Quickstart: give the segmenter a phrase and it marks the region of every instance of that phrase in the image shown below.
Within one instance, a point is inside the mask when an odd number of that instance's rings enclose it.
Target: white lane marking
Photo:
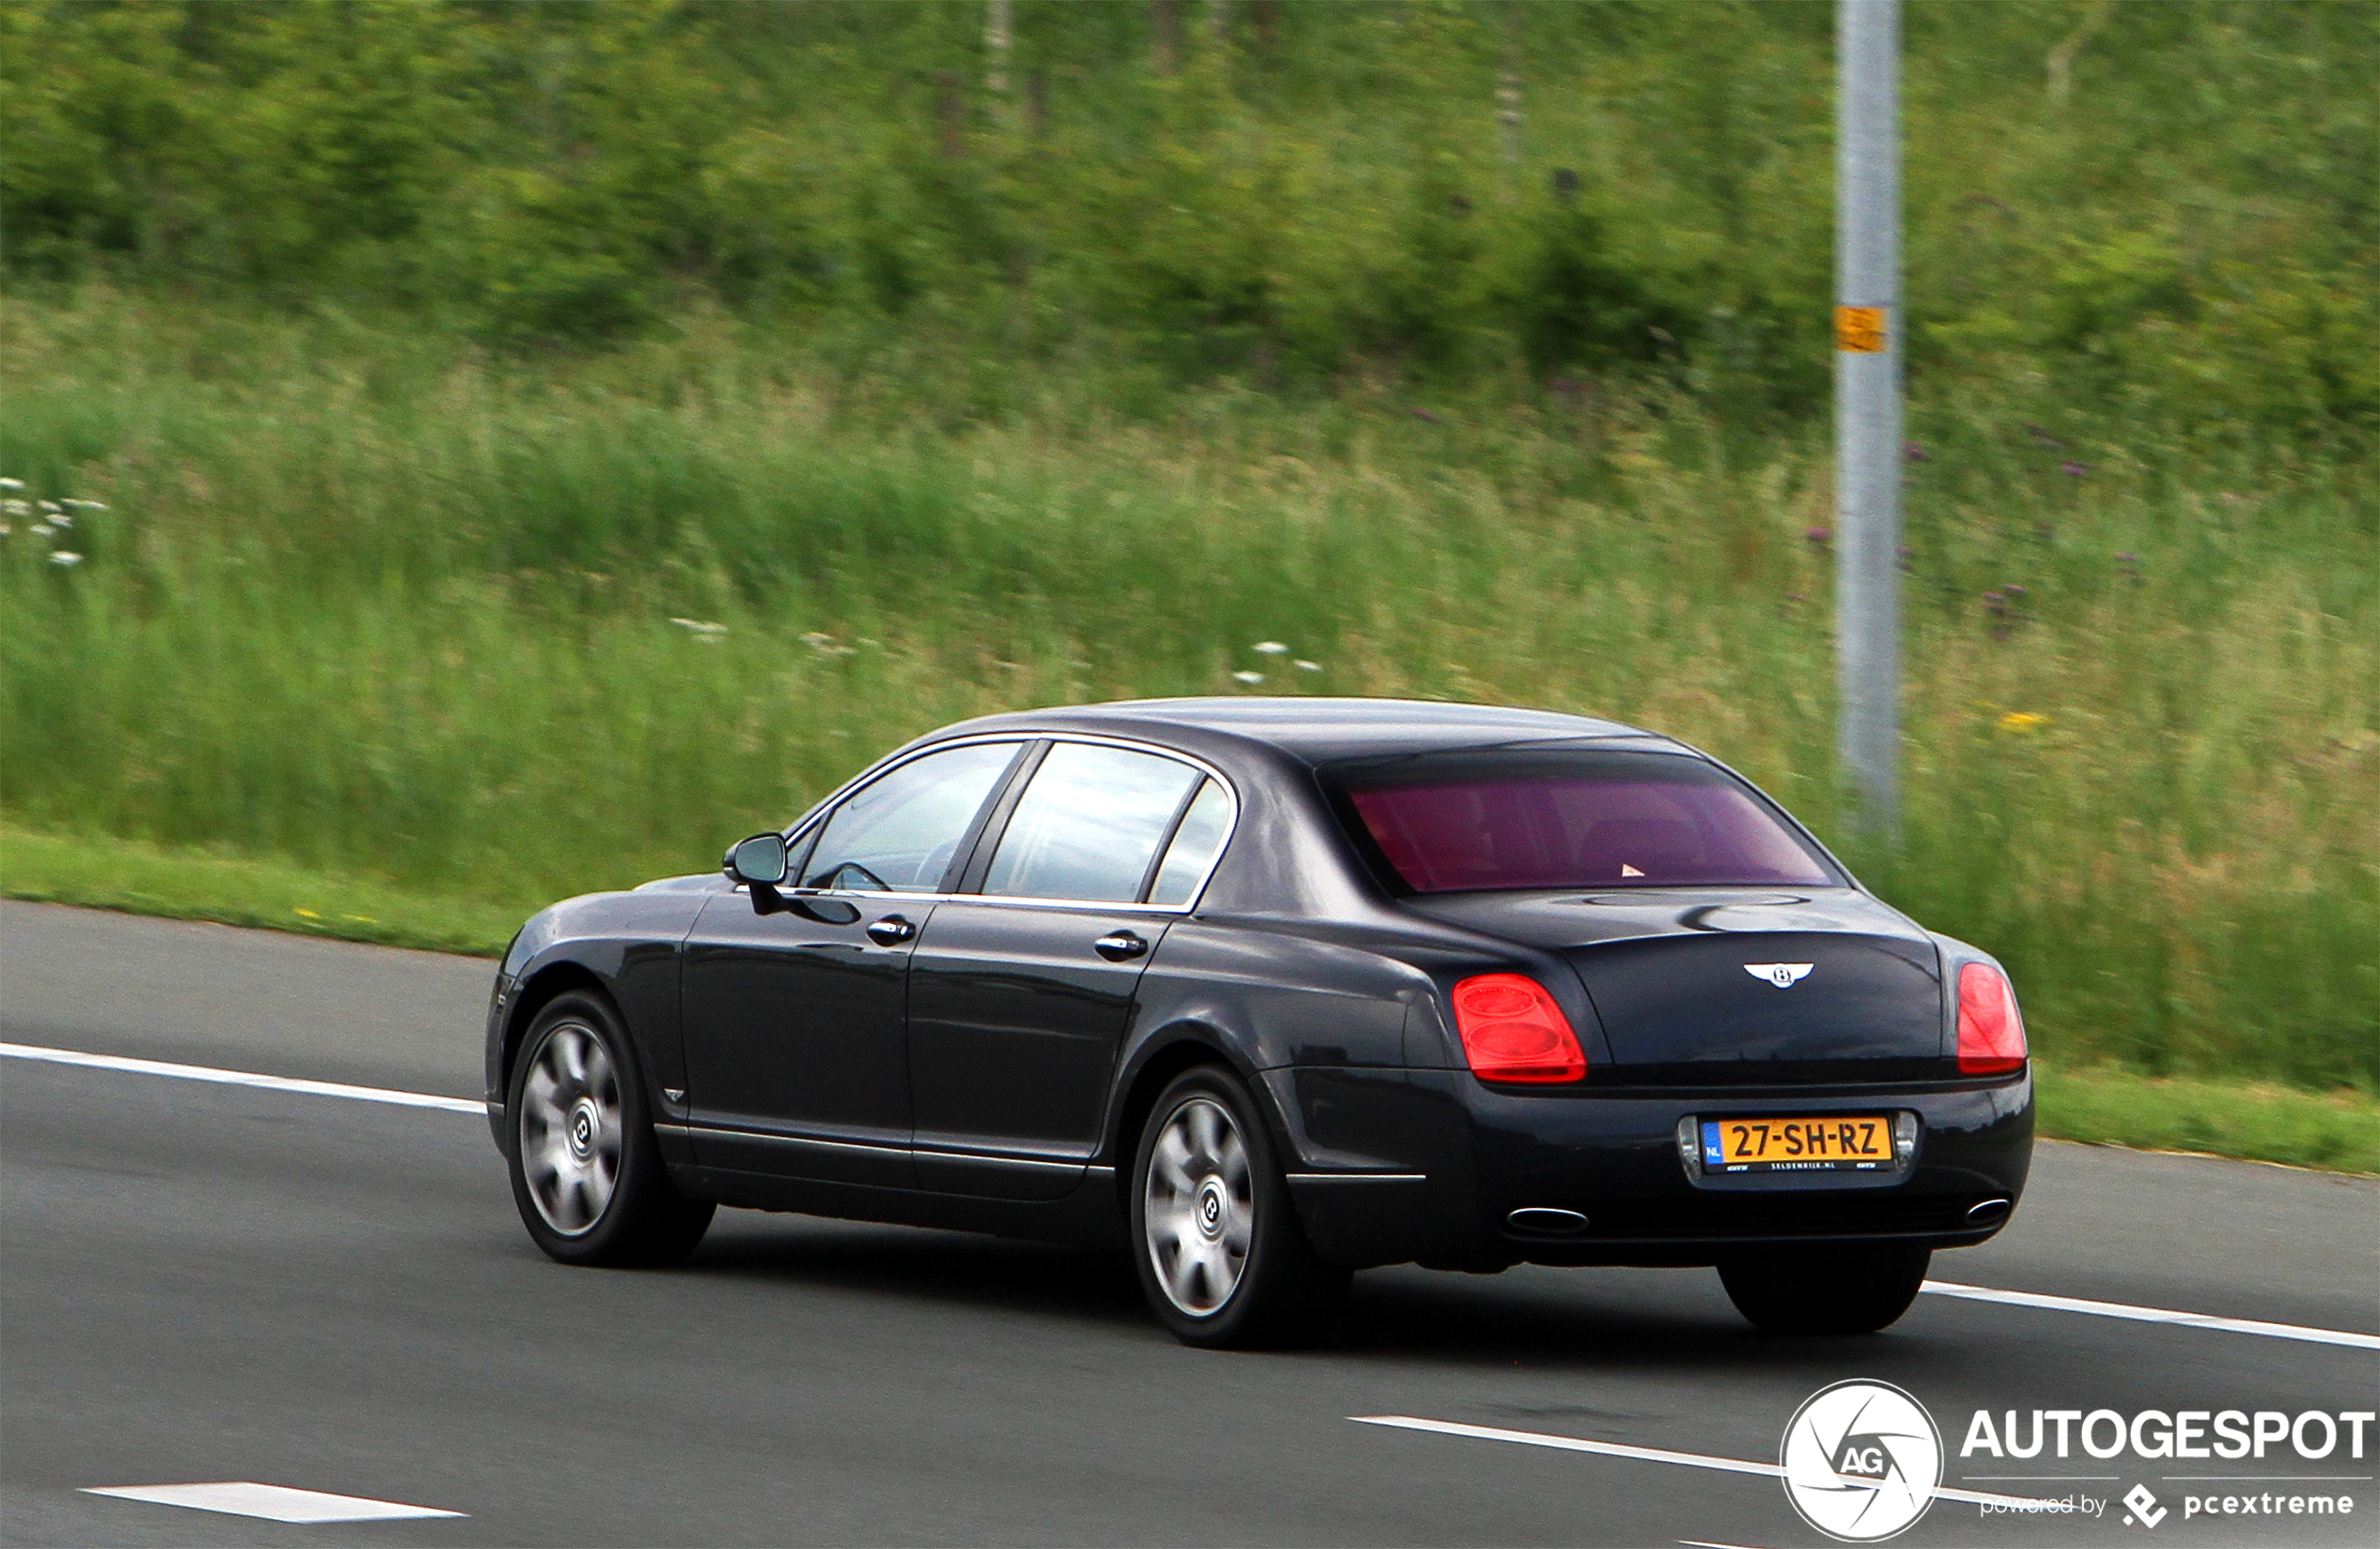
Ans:
[[[1355,1422],[1413,1430],[1470,1438],[1499,1441],[1771,1478],[1783,1478],[1784,1469],[1777,1464],[1590,1440],[1566,1436],[1482,1426],[1405,1416],[1346,1417]],[[1940,1499],[2023,1508],[2034,1505],[2034,1498],[1937,1487],[1933,1495]]]
[[[485,1103],[429,1095],[0,1042],[0,1056],[74,1065],[465,1113],[485,1117]],[[1929,1280],[1921,1288],[1927,1293],[1966,1300],[2380,1350],[2380,1335],[2239,1318]]]
[[[2117,1318],[2198,1328],[2359,1348],[2380,1350],[2380,1335],[2223,1317],[1928,1280],[1921,1288],[1925,1292],[1959,1299]]]
[[[375,1102],[485,1116],[485,1103],[432,1095],[352,1085],[10,1043],[0,1043],[0,1057],[12,1058],[277,1091]]]
[[[253,1482],[241,1482],[168,1485],[84,1488],[83,1493],[296,1524],[430,1518],[461,1518],[469,1514],[458,1512]]]

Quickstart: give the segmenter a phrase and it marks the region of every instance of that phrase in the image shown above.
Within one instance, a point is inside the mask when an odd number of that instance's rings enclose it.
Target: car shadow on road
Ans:
[[[1305,1352],[1308,1357],[1389,1357],[1457,1366],[1568,1365],[1584,1369],[1729,1370],[1830,1368],[1851,1354],[1897,1364],[1926,1358],[1930,1342],[1906,1331],[1853,1339],[1777,1338],[1760,1334],[1738,1318],[1709,1271],[1550,1271],[1523,1268],[1496,1276],[1429,1272],[1405,1265],[1358,1274],[1345,1315]],[[1036,1315],[1161,1340],[1167,1337],[1146,1309],[1127,1256],[938,1230],[737,1213],[723,1216],[686,1269],[707,1277],[893,1297],[961,1308]]]
[[[974,1234],[789,1216],[732,1217],[723,1214],[687,1268],[709,1275],[942,1301],[967,1307],[1045,1314],[1108,1325],[1150,1325],[1130,1262],[1123,1256]]]

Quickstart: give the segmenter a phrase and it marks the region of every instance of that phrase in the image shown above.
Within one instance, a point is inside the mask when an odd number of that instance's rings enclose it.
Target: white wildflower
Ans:
[[[30,502],[15,499],[0,499],[0,511],[11,515],[20,516],[31,515],[34,509]]]
[[[0,477],[0,488],[14,490],[22,490],[25,486],[23,481],[11,477]]]
[[[48,558],[52,564],[69,568],[81,564],[84,556],[71,551],[58,550],[52,553]]]
[[[0,520],[0,537],[5,537],[10,535],[13,529],[10,524]]]
[[[1288,645],[1276,641],[1263,641],[1256,644],[1252,648],[1257,653],[1272,656],[1286,655],[1289,649]]]
[[[1323,671],[1321,664],[1316,662],[1302,659],[1294,661],[1293,665],[1299,670],[1311,673]]]
[[[716,645],[728,631],[727,626],[717,622],[673,617],[670,622],[690,632],[702,643]]]
[[[1251,686],[1263,683],[1266,676],[1260,672],[1243,671],[1234,672],[1231,676],[1235,681]]]
[[[106,504],[95,500],[79,499],[66,499],[61,503],[67,507],[93,511],[104,512],[110,509]]]
[[[44,512],[55,514],[62,512],[62,508],[57,502],[44,499],[38,502],[39,508]]]
[[[54,530],[64,530],[72,527],[73,521],[71,517],[63,512],[55,512],[47,515],[45,519],[49,527]]]

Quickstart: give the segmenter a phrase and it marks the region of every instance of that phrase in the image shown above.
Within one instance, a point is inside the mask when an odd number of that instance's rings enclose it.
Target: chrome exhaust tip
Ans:
[[[1552,1207],[1524,1207],[1510,1212],[1507,1218],[1508,1229],[1517,1232],[1539,1236],[1572,1236],[1584,1232],[1589,1225],[1588,1216],[1576,1211]]]
[[[1994,1224],[2005,1218],[2012,1208],[2012,1201],[2004,1198],[1995,1198],[1983,1200],[1970,1207],[1966,1214],[1968,1221],[1972,1225],[1979,1226]]]

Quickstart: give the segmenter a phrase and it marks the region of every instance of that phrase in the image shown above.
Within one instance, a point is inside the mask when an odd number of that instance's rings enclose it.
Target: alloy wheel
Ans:
[[[1212,1317],[1230,1299],[1245,1270],[1253,1236],[1255,1206],[1247,1146],[1230,1111],[1212,1097],[1194,1095],[1177,1106],[1163,1125],[1151,1153],[1143,1194],[1144,1242],[1159,1285],[1173,1306],[1190,1317]]]
[[[547,1226],[561,1236],[577,1237],[592,1229],[611,1201],[619,1174],[624,1131],[619,1082],[614,1061],[600,1038],[585,1026],[565,1022],[552,1028],[535,1052],[522,1092],[519,1135],[521,1167],[532,1201]]]

